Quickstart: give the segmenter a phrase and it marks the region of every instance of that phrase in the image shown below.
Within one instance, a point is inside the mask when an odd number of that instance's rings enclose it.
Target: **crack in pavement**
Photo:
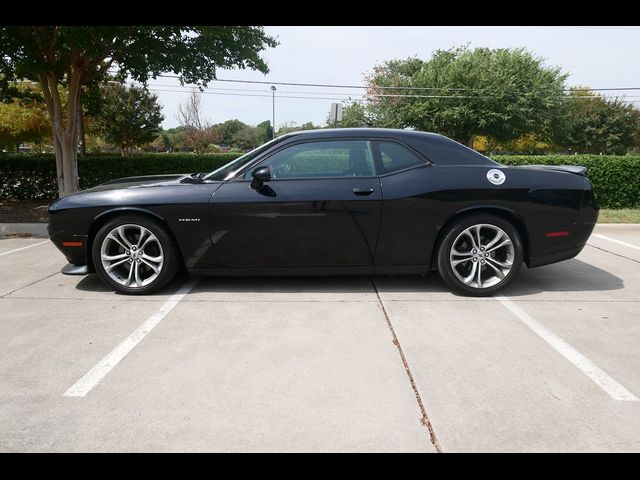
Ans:
[[[443,453],[443,452],[425,408],[412,373],[407,360],[391,322],[390,317],[383,302],[376,284],[374,278],[370,277],[374,289],[378,299],[378,306],[382,311],[393,338],[393,343],[397,348],[418,404],[421,414],[421,424],[428,429],[430,439],[435,448],[438,453]]]
[[[28,284],[15,289],[2,295],[0,295],[0,299],[7,297],[7,296],[33,285],[45,280],[51,277],[60,273],[60,271],[57,271],[53,273],[48,275],[43,278],[34,281]]]
[[[634,259],[605,249],[600,247],[595,246],[587,243],[586,245],[591,247],[617,256],[638,263],[640,263],[640,261]]]

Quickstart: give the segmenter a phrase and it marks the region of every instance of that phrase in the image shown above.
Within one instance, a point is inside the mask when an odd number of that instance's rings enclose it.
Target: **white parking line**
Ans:
[[[561,338],[557,336],[541,324],[534,319],[521,308],[502,295],[496,295],[494,298],[504,305],[508,309],[517,316],[520,320],[534,332],[579,369],[615,400],[628,401],[640,401],[636,396],[608,375],[577,350]]]
[[[17,252],[34,247],[40,245],[44,244],[49,242],[49,240],[45,240],[45,241],[40,242],[30,245],[12,250],[6,252],[0,253],[0,257],[6,255]]]
[[[154,313],[89,371],[65,392],[62,396],[71,397],[82,397],[86,396],[88,392],[101,382],[108,373],[171,311],[195,285],[199,279],[196,278],[189,281],[184,285],[163,304],[158,312]]]
[[[609,237],[604,235],[598,234],[593,234],[593,236],[615,243],[628,247],[635,249],[640,250],[640,246],[638,246]]]

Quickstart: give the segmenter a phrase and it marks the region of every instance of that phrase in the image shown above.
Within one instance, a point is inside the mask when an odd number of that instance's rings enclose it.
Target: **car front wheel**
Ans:
[[[177,250],[171,237],[158,223],[139,215],[127,215],[112,219],[101,228],[94,239],[92,251],[93,261],[97,273],[104,282],[121,292],[129,294],[146,294],[154,292],[166,285],[176,274],[179,264]]]
[[[523,260],[523,248],[520,236],[511,223],[499,217],[491,215],[476,215],[462,219],[450,226],[445,233],[438,252],[438,269],[442,278],[453,290],[468,296],[488,296],[507,286],[513,280],[520,268]]]

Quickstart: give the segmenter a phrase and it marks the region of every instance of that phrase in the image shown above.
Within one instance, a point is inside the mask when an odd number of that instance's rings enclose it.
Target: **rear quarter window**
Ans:
[[[381,174],[386,174],[420,165],[426,165],[425,161],[420,158],[403,145],[393,142],[380,142],[379,145],[382,168]]]

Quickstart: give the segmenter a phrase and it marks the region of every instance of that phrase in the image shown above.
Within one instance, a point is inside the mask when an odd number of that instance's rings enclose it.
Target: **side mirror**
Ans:
[[[268,166],[264,167],[259,167],[252,171],[252,175],[253,179],[251,183],[251,188],[258,189],[262,187],[264,183],[271,180],[270,168]]]

